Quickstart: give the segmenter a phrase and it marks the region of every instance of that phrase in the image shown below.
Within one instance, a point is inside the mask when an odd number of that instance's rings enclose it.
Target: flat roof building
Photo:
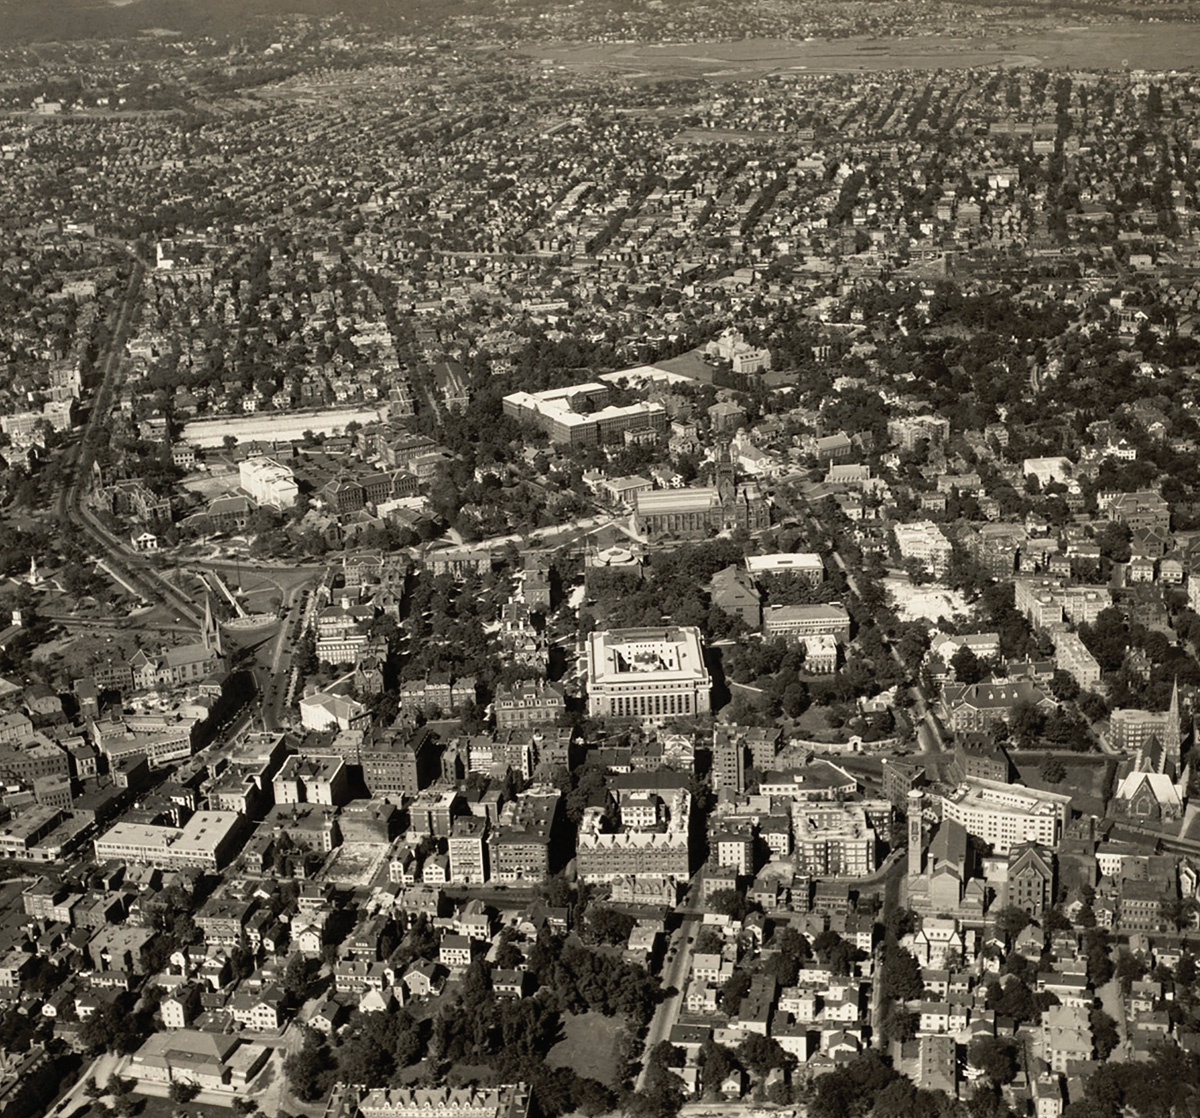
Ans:
[[[639,402],[624,406],[607,405],[610,389],[604,384],[590,382],[536,393],[518,392],[503,397],[503,412],[514,419],[535,424],[547,433],[552,442],[583,447],[620,442],[626,431],[665,432],[668,419],[666,409],[658,403]]]
[[[850,634],[850,618],[848,612],[839,605],[772,605],[763,611],[763,635],[769,639],[780,637],[793,642],[798,642],[811,637],[826,635],[834,637],[840,644],[848,641]]]
[[[876,835],[861,804],[797,800],[792,806],[792,823],[797,871],[819,876],[864,876],[874,871]]]
[[[249,496],[260,505],[268,506],[281,510],[290,508],[294,505],[298,492],[298,486],[291,468],[273,459],[265,457],[252,457],[239,462],[239,483]]]
[[[1030,841],[1051,849],[1057,848],[1068,814],[1071,796],[1038,790],[1022,786],[977,779],[964,781],[951,795],[941,797],[943,818],[958,822],[971,834],[991,844],[996,854],[1007,854],[1016,845]]]
[[[700,630],[693,626],[669,626],[661,628],[631,629],[598,631],[589,635],[587,649],[588,712],[592,718],[634,719],[649,723],[661,723],[672,718],[710,712],[711,677],[705,664]]]
[[[182,828],[122,822],[116,824],[95,841],[95,854],[98,861],[113,860],[145,863],[167,868],[197,867],[216,871],[224,867],[235,854],[243,820],[237,813],[217,811],[199,811],[194,814]]]
[[[795,574],[815,584],[822,582],[825,574],[823,561],[817,553],[774,553],[770,554],[747,556],[745,561],[748,572],[756,576],[775,574]]]

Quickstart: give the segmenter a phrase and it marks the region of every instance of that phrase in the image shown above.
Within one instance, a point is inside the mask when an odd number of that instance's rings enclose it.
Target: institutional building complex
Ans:
[[[675,791],[667,808],[665,825],[656,822],[640,829],[627,827],[619,832],[607,833],[602,830],[603,810],[595,807],[587,809],[581,822],[577,843],[577,871],[581,879],[588,882],[607,882],[619,877],[660,877],[686,880],[690,875],[689,829],[691,797],[685,789]],[[630,818],[637,822],[648,823],[649,819],[639,820],[626,808],[645,809],[633,794],[623,804],[622,819]]]
[[[950,795],[941,797],[943,819],[957,821],[969,833],[992,845],[995,853],[1006,854],[1017,844],[1032,842],[1051,848],[1057,847],[1069,810],[1071,796],[985,780],[967,780]]]
[[[520,421],[532,423],[546,432],[552,442],[582,447],[621,442],[626,432],[646,432],[656,435],[666,430],[668,417],[661,404],[641,402],[625,406],[607,405],[611,389],[597,381],[535,393],[519,392],[503,397],[504,414]]]
[[[692,626],[597,631],[589,635],[587,649],[587,680],[589,717],[637,719],[649,723],[660,723],[672,718],[710,712],[711,677],[705,664],[699,628]]]
[[[292,469],[276,460],[265,457],[254,457],[243,460],[239,465],[239,484],[257,504],[282,510],[293,507],[299,490]]]
[[[224,867],[235,855],[244,818],[237,813],[218,811],[197,811],[182,828],[119,822],[95,841],[95,857],[100,862],[115,860],[175,869],[196,868],[217,871]]]

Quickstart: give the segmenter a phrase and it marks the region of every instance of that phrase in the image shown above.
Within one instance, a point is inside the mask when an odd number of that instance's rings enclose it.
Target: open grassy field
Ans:
[[[1164,69],[1191,67],[1200,53],[1200,26],[1185,23],[1161,24],[1115,23],[1082,27],[1056,27],[1033,33],[968,37],[946,35],[887,39],[856,37],[826,41],[752,40],[716,43],[592,43],[532,44],[521,52],[542,62],[580,71],[620,73],[629,77],[741,79],[770,75],[912,69],[1036,66],[1105,69],[1135,68]]]
[[[626,1024],[622,1017],[606,1017],[596,1012],[566,1016],[563,1021],[564,1038],[549,1051],[546,1062],[552,1067],[571,1067],[579,1075],[592,1078],[611,1087],[619,1086],[618,1039]]]
[[[1066,778],[1060,784],[1051,784],[1042,776],[1042,757],[1032,752],[1023,752],[1012,757],[1019,774],[1016,782],[1029,788],[1071,795],[1074,810],[1103,816],[1105,807],[1104,792],[1109,762],[1104,758],[1077,759],[1061,754],[1055,754],[1063,764],[1066,771]]]

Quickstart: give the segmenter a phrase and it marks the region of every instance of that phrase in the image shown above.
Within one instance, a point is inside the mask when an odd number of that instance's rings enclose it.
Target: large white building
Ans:
[[[960,823],[970,834],[991,844],[996,854],[1007,854],[1013,846],[1031,841],[1052,849],[1057,847],[1071,802],[1071,796],[986,780],[974,779],[963,782],[951,795],[941,797],[943,818]]]
[[[769,605],[763,613],[763,632],[767,639],[783,638],[788,641],[800,641],[811,637],[828,635],[843,643],[848,642],[850,635],[850,615],[841,605],[812,604],[786,605]]]
[[[1077,633],[1064,632],[1055,634],[1055,661],[1056,667],[1070,674],[1082,688],[1087,689],[1093,687],[1099,682],[1101,673],[1100,666]]]
[[[94,842],[96,861],[118,860],[176,869],[194,867],[215,871],[224,868],[235,852],[243,821],[236,812],[197,811],[182,828],[125,822],[118,822]]]
[[[587,683],[589,716],[595,718],[627,718],[649,723],[661,723],[673,718],[709,713],[711,697],[711,677],[705,664],[700,630],[693,626],[670,626],[665,628],[597,631],[589,635],[587,649]]]
[[[935,523],[926,520],[908,523],[897,523],[893,529],[898,550],[902,559],[911,559],[925,564],[935,576],[944,574],[948,566],[953,546]]]
[[[592,446],[621,442],[626,431],[661,434],[667,427],[667,412],[660,403],[638,402],[627,405],[609,405],[609,386],[598,382],[588,382],[576,385],[551,389],[539,393],[515,392],[503,398],[504,414],[519,421],[535,424],[547,433],[552,442],[574,446]]]
[[[746,556],[746,568],[752,575],[759,576],[774,574],[794,574],[814,584],[819,584],[824,580],[825,574],[823,561],[817,553],[770,553],[772,554]]]
[[[273,459],[264,456],[244,459],[239,465],[239,480],[241,488],[259,505],[269,506],[280,510],[292,508],[298,494],[298,487],[291,468]]]

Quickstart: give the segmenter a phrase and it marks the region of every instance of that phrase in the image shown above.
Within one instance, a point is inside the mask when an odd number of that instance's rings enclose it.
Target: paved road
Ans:
[[[641,1069],[635,1086],[637,1091],[643,1091],[649,1054],[658,1043],[668,1039],[685,1003],[686,985],[690,969],[695,936],[699,930],[703,913],[693,906],[693,897],[698,898],[700,888],[697,874],[683,903],[674,910],[681,916],[681,925],[672,935],[669,947],[673,945],[677,949],[674,959],[668,963],[662,975],[663,989],[675,988],[676,993],[665,997],[657,1008],[647,1031]]]
[[[147,596],[164,601],[180,616],[199,626],[201,618],[190,599],[160,575],[146,557],[135,555],[125,542],[109,531],[82,502],[82,488],[88,484],[97,446],[106,438],[117,372],[122,358],[144,272],[143,264],[135,262],[118,310],[108,345],[100,360],[102,382],[93,399],[88,421],[73,457],[74,463],[70,484],[60,493],[57,510],[60,519],[69,530],[83,530],[121,581],[126,581]]]
[[[906,689],[913,699],[918,738],[923,753],[939,753],[944,751],[945,745],[939,725],[929,706],[923,687],[918,679]],[[839,551],[831,544],[828,553],[839,570],[845,577],[848,586],[857,597],[862,598],[857,576],[848,566]],[[810,529],[819,537],[827,534],[815,517],[807,501],[802,507],[785,502],[786,508],[797,517],[806,521]],[[892,643],[885,634],[881,634],[891,656],[905,677],[909,676],[909,671]]]
[[[128,1064],[129,1056],[120,1056],[114,1053],[103,1053],[83,1068],[78,1078],[50,1113],[53,1116],[73,1114],[76,1109],[89,1105],[91,1101],[84,1092],[85,1087],[93,1080],[102,1087],[113,1074],[120,1074]]]
[[[1130,1051],[1124,998],[1121,993],[1119,980],[1114,977],[1096,991],[1103,1009],[1116,1023],[1121,1041],[1108,1058],[1114,1062],[1126,1062],[1130,1057]],[[1115,944],[1112,953],[1114,968],[1118,960],[1119,949]]]
[[[884,977],[882,963],[884,945],[882,941],[875,949],[876,966],[872,982],[872,994],[870,1008],[870,1021],[872,1032],[872,1047],[879,1047],[882,1043],[882,1023],[885,1006],[883,995]],[[904,855],[903,861],[898,857],[886,871],[887,882],[884,893],[884,900],[881,918],[885,925],[899,902],[900,884],[907,867],[906,851],[898,850],[889,855],[889,860],[895,855]]]

